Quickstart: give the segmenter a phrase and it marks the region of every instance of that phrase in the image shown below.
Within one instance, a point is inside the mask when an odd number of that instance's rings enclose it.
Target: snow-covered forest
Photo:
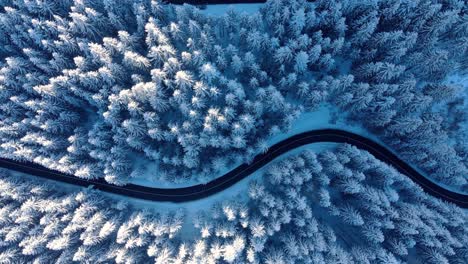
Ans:
[[[183,211],[163,212],[137,210],[125,202],[104,198],[101,193],[91,190],[75,191],[64,193],[57,192],[58,186],[29,179],[23,175],[12,174],[4,170],[0,174],[0,263],[49,263],[52,259],[59,263],[83,262],[90,263],[266,263],[270,264],[295,263],[418,263],[465,263],[468,259],[468,235],[467,211],[424,194],[420,188],[403,175],[365,152],[348,145],[340,145],[336,150],[317,153],[307,151],[273,163],[264,174],[262,181],[251,182],[247,199],[233,199],[202,210],[196,219],[185,219]],[[189,221],[196,231],[191,239],[182,236],[184,221]]]
[[[159,184],[204,183],[266,151],[275,135],[291,136],[295,120],[325,108],[348,127],[358,127],[443,187],[468,193],[468,3],[464,0],[268,0],[258,12],[240,13],[231,9],[221,15],[211,16],[193,6],[167,4],[160,0],[0,0],[0,157],[32,162],[85,179],[103,178],[109,183],[121,185],[147,177]],[[334,144],[320,151],[307,146],[272,161],[246,186],[247,179],[238,187],[239,197],[229,193],[220,200],[205,198],[206,205],[188,212],[183,205],[164,210],[156,203],[145,207],[136,199],[109,195],[103,192],[38,179],[0,168],[0,263],[261,263],[274,264],[319,263],[468,263],[468,211],[428,195],[408,177],[365,151],[346,144]],[[150,163],[152,176],[142,168]]]
[[[123,184],[140,172],[135,160],[158,164],[157,179],[168,182],[194,180],[203,182],[217,176],[220,169],[231,164],[247,161],[267,147],[266,141],[270,136],[287,130],[300,113],[313,110],[320,105],[328,102],[351,121],[362,125],[437,181],[464,191],[468,188],[468,146],[460,124],[466,122],[468,109],[463,96],[467,91],[466,84],[449,83],[448,78],[454,74],[465,75],[468,67],[468,17],[466,0],[370,0],[366,1],[324,0],[309,2],[302,0],[270,0],[255,15],[243,15],[230,11],[219,17],[206,16],[193,6],[167,5],[158,0],[51,1],[0,0],[0,156],[30,161],[84,178],[104,177],[110,183]]]

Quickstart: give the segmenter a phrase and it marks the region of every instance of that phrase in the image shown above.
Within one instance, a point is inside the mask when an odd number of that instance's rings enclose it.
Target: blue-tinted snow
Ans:
[[[202,9],[202,13],[209,15],[216,16],[221,16],[226,13],[226,11],[230,9],[230,8],[238,12],[252,14],[257,12],[264,4],[260,3],[255,3],[257,4],[227,4],[211,5],[207,5],[206,9]]]

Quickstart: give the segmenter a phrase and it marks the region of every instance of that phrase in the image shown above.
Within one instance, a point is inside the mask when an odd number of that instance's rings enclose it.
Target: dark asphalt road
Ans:
[[[118,186],[107,183],[102,179],[92,180],[83,179],[70,175],[48,169],[42,166],[26,162],[21,162],[0,158],[0,167],[18,171],[48,179],[86,187],[93,185],[95,189],[116,194],[147,200],[156,201],[161,201],[182,202],[200,199],[222,191],[248,176],[274,159],[284,153],[307,144],[321,142],[347,143],[367,151],[373,155],[378,159],[392,166],[403,174],[408,176],[416,183],[423,188],[425,192],[433,196],[456,204],[464,208],[468,208],[468,195],[456,193],[434,183],[422,175],[386,148],[371,140],[353,133],[341,130],[333,129],[325,129],[305,132],[288,138],[270,147],[267,152],[257,155],[250,164],[243,164],[227,173],[205,184],[201,184],[188,187],[170,189],[154,188],[131,184],[123,186]]]

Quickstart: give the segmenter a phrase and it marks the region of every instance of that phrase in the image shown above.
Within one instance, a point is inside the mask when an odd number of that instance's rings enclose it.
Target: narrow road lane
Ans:
[[[353,133],[336,129],[323,129],[321,130],[313,130],[292,136],[270,147],[267,152],[257,155],[250,164],[243,164],[223,175],[207,183],[181,188],[154,188],[131,184],[120,186],[109,184],[102,179],[90,180],[83,179],[67,174],[48,169],[42,166],[27,162],[21,162],[0,158],[0,167],[27,173],[35,176],[85,187],[93,185],[95,189],[116,194],[147,200],[157,201],[185,202],[203,198],[222,191],[243,179],[284,153],[307,144],[322,142],[347,143],[370,153],[380,160],[392,166],[401,173],[409,177],[417,184],[423,188],[425,192],[433,196],[456,204],[468,209],[468,195],[455,192],[438,185],[419,173],[389,150],[377,143],[369,139]]]

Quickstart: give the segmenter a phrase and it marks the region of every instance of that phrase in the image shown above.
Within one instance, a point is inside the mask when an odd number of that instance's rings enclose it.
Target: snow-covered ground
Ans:
[[[468,112],[468,74],[453,74],[448,77],[446,82],[450,84],[454,84],[462,86],[462,94],[465,98],[465,103],[464,107]],[[462,130],[461,132],[465,132],[466,135],[468,135],[468,121],[466,121],[461,124]]]
[[[468,74],[451,74],[447,79],[447,83],[458,84],[463,85],[465,88],[466,91],[468,84]],[[468,94],[467,95],[468,97]]]
[[[269,145],[272,145],[289,137],[297,134],[312,130],[329,128],[333,128],[340,129],[356,133],[357,134],[368,137],[375,140],[376,137],[367,132],[363,127],[356,125],[352,125],[345,122],[346,113],[338,113],[338,118],[334,118],[334,113],[336,114],[339,110],[329,105],[321,105],[316,111],[310,112],[305,112],[298,117],[294,122],[289,131],[275,135],[268,140]]]
[[[171,181],[161,179],[159,174],[160,172],[158,167],[156,163],[149,160],[145,158],[135,159],[134,162],[135,162],[133,166],[138,169],[138,173],[129,180],[130,183],[151,187],[166,188],[177,188],[190,186],[195,185],[201,183],[193,179],[188,179],[174,178],[180,182],[169,182]]]
[[[232,9],[238,12],[252,14],[257,12],[263,4],[264,3],[255,3],[251,4],[227,4],[211,5],[207,5],[206,9],[201,9],[202,13],[209,15],[216,16],[221,16],[225,14],[227,10]]]

